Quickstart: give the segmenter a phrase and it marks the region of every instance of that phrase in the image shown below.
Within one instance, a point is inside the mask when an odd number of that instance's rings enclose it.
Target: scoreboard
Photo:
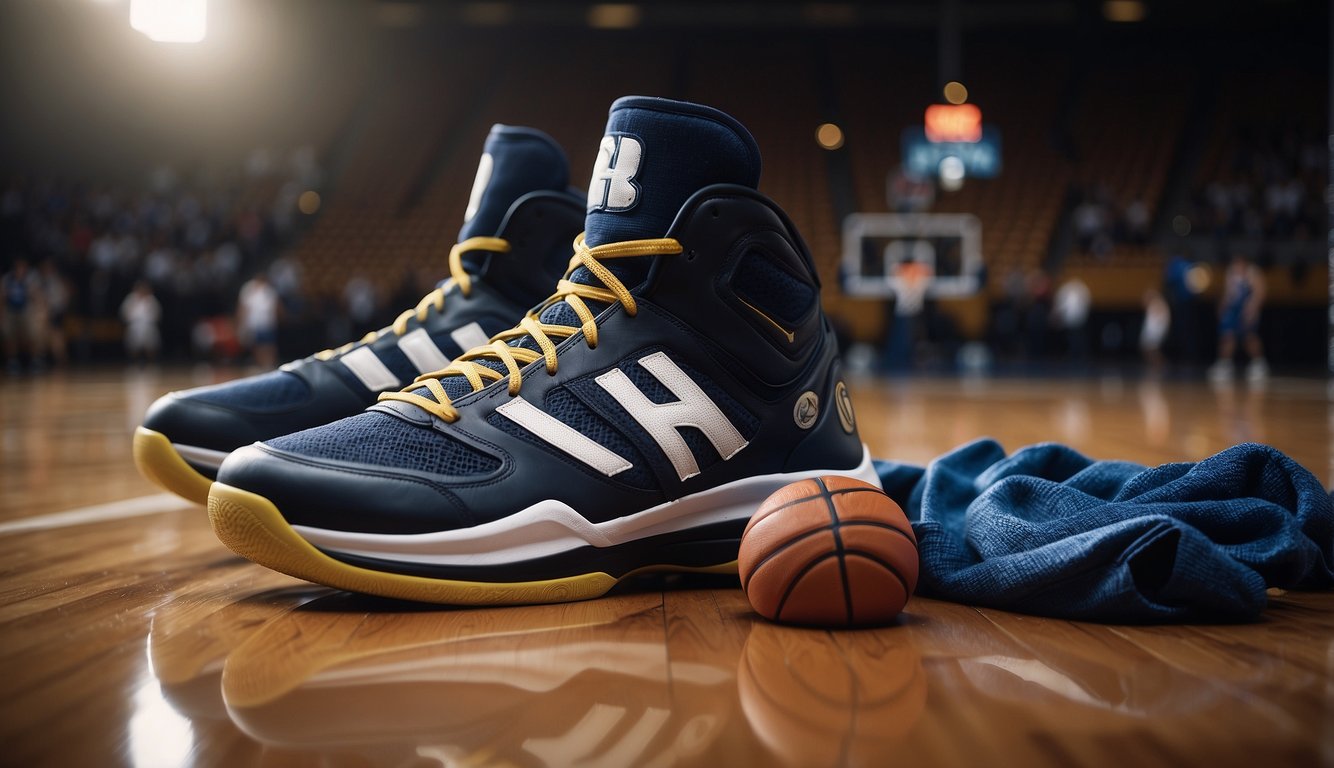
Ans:
[[[934,104],[927,107],[922,125],[905,128],[902,135],[902,155],[904,168],[908,173],[925,178],[940,177],[943,183],[954,181],[961,182],[963,177],[992,178],[1001,173],[1001,136],[998,127],[983,124],[981,109],[973,104]]]

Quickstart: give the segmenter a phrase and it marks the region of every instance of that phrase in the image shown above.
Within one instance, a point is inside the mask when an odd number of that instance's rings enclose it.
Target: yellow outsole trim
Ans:
[[[133,458],[141,474],[147,479],[159,486],[188,500],[202,505],[207,503],[212,480],[198,472],[185,461],[175,449],[165,435],[141,426],[136,429],[133,440]]]
[[[216,536],[233,551],[261,565],[298,578],[336,588],[392,598],[453,605],[510,605],[570,602],[598,597],[611,589],[620,579],[603,572],[595,572],[548,580],[498,583],[435,579],[370,570],[339,561],[323,553],[295,532],[271,502],[262,496],[218,482],[213,484],[208,500],[209,518]],[[669,570],[677,572],[736,573],[736,562],[732,561],[714,566],[691,568],[668,566],[651,566],[639,569],[633,573]]]

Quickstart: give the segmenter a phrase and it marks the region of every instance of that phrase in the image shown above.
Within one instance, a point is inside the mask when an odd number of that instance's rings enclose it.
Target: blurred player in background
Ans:
[[[924,309],[926,293],[933,275],[932,267],[910,255],[906,255],[896,268],[896,274],[900,281],[895,301],[887,351],[887,364],[890,371],[907,371],[913,367],[914,350],[916,339],[918,320]]]
[[[1092,305],[1092,295],[1086,283],[1078,277],[1069,277],[1056,291],[1053,300],[1053,318],[1058,326],[1063,330],[1066,338],[1066,350],[1070,359],[1079,364],[1087,363],[1088,349],[1086,328]]]
[[[278,292],[269,281],[266,273],[261,271],[243,285],[238,298],[238,326],[243,344],[250,346],[256,364],[264,369],[274,368],[277,357],[277,333],[279,302]]]
[[[62,366],[68,361],[67,344],[64,327],[71,300],[69,283],[52,260],[45,260],[41,266],[41,283],[44,300],[45,319],[47,324],[45,331],[43,352],[49,352],[53,365]]]
[[[40,362],[40,324],[39,315],[41,308],[40,284],[37,276],[30,268],[27,260],[19,259],[14,262],[13,268],[0,279],[3,285],[3,326],[0,330],[3,334],[7,364],[11,373],[20,370],[20,354],[25,348],[31,356],[35,367]]]
[[[1243,253],[1234,253],[1226,273],[1223,293],[1219,307],[1219,358],[1210,369],[1210,378],[1215,381],[1231,380],[1238,336],[1242,339],[1249,360],[1247,378],[1253,381],[1263,380],[1269,374],[1259,334],[1259,321],[1265,295],[1265,284],[1263,274]]]
[[[1166,299],[1161,291],[1151,288],[1145,292],[1143,299],[1144,313],[1140,336],[1140,348],[1150,374],[1160,374],[1164,364],[1162,348],[1171,325],[1171,310]]]
[[[129,359],[150,362],[156,359],[160,346],[160,334],[158,326],[162,311],[160,304],[154,296],[151,285],[147,280],[141,279],[136,282],[133,290],[123,301],[120,310],[122,320],[125,324],[124,344]]]

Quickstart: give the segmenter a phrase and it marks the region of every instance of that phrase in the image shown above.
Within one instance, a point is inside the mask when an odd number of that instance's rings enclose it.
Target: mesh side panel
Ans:
[[[484,474],[498,469],[502,463],[498,459],[483,453],[455,439],[429,428],[412,425],[383,413],[367,412],[322,426],[268,441],[273,448],[308,457],[360,463],[444,475],[467,476]]]
[[[632,467],[611,477],[617,483],[623,483],[631,487],[650,491],[656,487],[652,475],[643,459],[637,461],[611,445],[606,446],[632,462]],[[551,444],[546,441],[537,439],[527,430],[498,413],[493,413],[486,418],[496,429],[542,448],[552,451]],[[570,459],[571,463],[582,466],[578,460]],[[596,473],[596,469],[588,468],[588,472]],[[631,444],[622,437],[625,446]],[[635,452],[632,446],[630,452]]]
[[[452,401],[456,401],[473,392],[468,380],[463,375],[453,375],[444,377],[439,380],[446,393]],[[472,362],[495,370],[503,375],[507,373],[503,363],[488,359],[484,360],[473,360]],[[413,393],[433,401],[436,399],[425,386],[414,388]]]
[[[691,450],[701,471],[705,471],[715,464],[723,460],[717,450],[702,431],[694,427],[680,427],[678,431],[687,445]]]
[[[613,476],[613,480],[636,488],[650,490],[656,488],[656,483],[645,458],[630,441],[608,422],[582,404],[575,396],[563,389],[557,389],[550,393],[546,400],[546,411],[585,436],[631,462],[632,467]],[[554,452],[562,457],[566,455],[545,441],[535,437],[525,429],[499,414],[493,414],[488,418],[491,424],[502,431]]]
[[[591,439],[631,462],[635,466],[615,476],[620,481],[639,488],[652,488],[656,485],[644,457],[627,438],[610,423],[591,410],[569,391],[562,388],[548,394],[544,405],[549,413]]]
[[[753,437],[759,426],[759,419],[713,380],[692,368],[678,361],[679,367],[693,379],[727,417],[741,434],[748,440]]]
[[[561,301],[544,309],[540,316],[542,323],[564,325],[577,328],[581,326],[581,322],[576,312],[568,302]],[[586,303],[595,316],[606,306],[598,302],[588,301]],[[530,341],[526,336],[522,341]],[[535,344],[532,348],[537,348]]]
[[[310,394],[309,386],[297,375],[284,371],[273,371],[189,393],[189,398],[209,403],[257,412],[284,410],[306,402]]]
[[[752,249],[744,255],[731,280],[731,287],[742,298],[768,314],[781,320],[792,321],[800,320],[810,308],[815,296],[814,287],[776,266],[761,252]]]

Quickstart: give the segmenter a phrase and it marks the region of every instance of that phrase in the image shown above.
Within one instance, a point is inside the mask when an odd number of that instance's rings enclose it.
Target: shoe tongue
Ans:
[[[757,187],[761,168],[759,149],[749,132],[734,119],[718,110],[697,104],[650,97],[624,97],[613,103],[590,181],[585,225],[587,245],[594,246],[613,242],[664,236],[688,197],[707,185],[726,183]]]
[[[499,231],[504,218],[515,201],[524,195],[539,190],[563,191],[568,188],[569,172],[568,162],[563,151],[555,141],[543,132],[529,128],[496,124],[492,128],[486,140],[459,236],[459,241],[476,236],[495,236]]]

